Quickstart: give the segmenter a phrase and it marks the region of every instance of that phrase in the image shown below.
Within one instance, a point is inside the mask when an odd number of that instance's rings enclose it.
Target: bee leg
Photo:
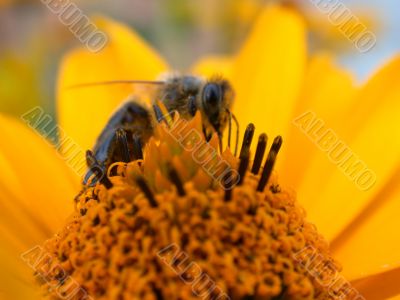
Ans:
[[[222,140],[223,138],[222,133],[218,133],[219,145],[220,152],[222,155],[223,151],[223,145]]]
[[[100,173],[107,174],[110,165],[116,162],[123,162],[127,163],[131,161],[142,157],[141,151],[142,143],[146,143],[153,133],[152,118],[151,114],[147,108],[137,103],[132,100],[125,103],[112,115],[107,124],[99,136],[93,150],[88,153],[87,158],[87,164],[89,169],[84,179],[83,183],[87,185],[88,181],[92,186],[101,180],[107,180],[106,176],[101,176]],[[105,182],[105,185],[109,185],[109,182]]]
[[[120,153],[121,161],[127,163],[131,161],[131,158],[129,150],[129,145],[126,131],[124,129],[120,128],[118,129],[117,129],[115,133],[117,145],[117,149],[119,149]]]
[[[229,109],[227,109],[228,115],[229,113],[228,124],[228,148],[232,147],[231,146],[231,139],[232,123],[232,114]]]
[[[239,133],[240,135],[239,128],[239,124],[237,119],[233,113],[228,109],[226,109],[227,112],[229,116],[228,119],[228,145],[229,149],[231,147],[232,133],[232,118],[235,123],[236,127],[236,132],[235,145],[234,156],[238,155],[237,154],[239,141]]]
[[[92,187],[95,186],[97,182],[99,182],[104,185],[107,189],[111,188],[113,186],[111,182],[107,176],[105,168],[101,166],[98,162],[96,158],[91,150],[86,151],[86,160],[89,167],[89,170],[85,176],[84,180],[84,184]],[[89,184],[90,179],[92,179],[90,182]]]
[[[162,123],[161,122],[164,118],[163,114],[159,106],[155,104],[154,103],[153,108],[156,119],[158,123]]]
[[[104,150],[107,154],[107,158],[102,165],[93,153],[93,152],[89,150],[86,156],[87,163],[89,170],[85,176],[83,183],[87,185],[91,178],[90,186],[94,186],[97,182],[104,183],[101,181],[105,181],[104,185],[109,186],[108,178],[106,174],[109,166],[115,162],[121,162],[128,163],[135,160],[143,159],[142,144],[139,135],[135,134],[128,135],[129,131],[119,127],[113,134],[111,132],[108,140],[109,142],[104,144]]]
[[[141,138],[138,134],[122,128],[118,128],[115,132],[114,136],[111,142],[108,147],[108,154],[111,159],[108,162],[108,166],[115,162],[121,162],[128,163],[136,160],[143,159],[143,149],[142,145]]]
[[[212,135],[211,133],[207,133],[207,131],[204,125],[203,127],[203,134],[207,142],[209,142],[211,140],[212,136]]]
[[[232,112],[231,114],[232,118],[235,123],[236,127],[236,134],[235,147],[234,156],[238,156],[237,155],[239,140],[240,131],[239,127],[239,123],[236,117]]]
[[[143,149],[141,141],[139,136],[134,134],[132,137],[133,139],[132,143],[133,147],[132,159],[135,160],[142,160],[143,158]]]
[[[89,169],[86,174],[83,182],[85,185],[94,186],[99,182],[108,188],[112,186],[112,185],[108,178],[107,173],[108,167],[113,163],[117,161],[130,162],[129,146],[125,129],[119,128],[114,131],[109,130],[108,133],[103,134],[103,142],[101,145],[100,150],[98,149],[94,152],[89,149],[86,153],[86,160]]]
[[[86,155],[86,162],[89,169],[86,173],[84,177],[83,182],[84,185],[93,186],[97,183],[98,180],[96,179],[100,174],[102,170],[96,168],[95,170],[94,166],[96,165],[97,161],[94,156],[92,152],[93,151],[87,150]],[[89,184],[89,180],[92,178],[91,182]],[[96,178],[93,178],[94,175],[96,175]]]

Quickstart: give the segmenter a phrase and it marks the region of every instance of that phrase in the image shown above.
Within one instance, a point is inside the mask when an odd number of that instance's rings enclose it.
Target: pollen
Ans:
[[[110,167],[107,174],[107,185],[98,182],[95,186],[86,186],[75,200],[76,212],[59,233],[46,242],[44,247],[52,257],[52,263],[41,269],[43,289],[49,297],[75,299],[142,299],[149,300],[172,299],[332,299],[322,280],[326,274],[311,269],[311,253],[340,268],[330,256],[328,245],[313,225],[306,221],[304,211],[297,203],[293,192],[281,186],[273,167],[282,139],[276,137],[265,159],[267,140],[266,134],[260,135],[253,160],[249,155],[254,132],[254,125],[247,127],[239,157],[235,157],[228,148],[220,154],[218,136],[207,142],[202,134],[201,116],[197,115],[189,122],[176,115],[173,120],[160,123],[155,130],[155,134],[145,146],[142,158],[125,163],[119,162]],[[62,295],[47,287],[50,281],[66,287]],[[66,295],[72,282],[80,287],[79,292]]]

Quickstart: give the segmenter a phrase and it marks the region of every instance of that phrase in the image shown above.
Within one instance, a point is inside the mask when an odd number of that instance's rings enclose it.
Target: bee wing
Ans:
[[[110,81],[105,81],[86,83],[80,83],[68,86],[65,88],[70,89],[83,88],[90,87],[106,85],[129,84],[127,85],[162,85],[166,83],[163,81],[156,81],[136,80],[112,80]]]
[[[66,87],[65,89],[68,90],[91,89],[95,89],[101,87],[109,86],[116,85],[114,86],[120,85],[131,86],[132,90],[129,98],[138,98],[142,101],[146,103],[152,103],[152,102],[159,87],[165,84],[165,81],[158,81],[136,80],[112,80],[108,81],[91,82],[74,84]]]

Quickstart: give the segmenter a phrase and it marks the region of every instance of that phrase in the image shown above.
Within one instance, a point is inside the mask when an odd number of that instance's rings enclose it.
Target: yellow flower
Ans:
[[[234,110],[242,126],[253,121],[259,133],[266,132],[269,136],[282,135],[285,141],[276,168],[280,176],[279,183],[283,186],[292,186],[297,192],[299,203],[307,210],[308,218],[330,242],[333,255],[343,266],[343,276],[367,299],[383,299],[400,296],[400,244],[396,230],[399,226],[400,220],[397,216],[400,206],[398,201],[400,172],[400,131],[397,126],[400,115],[400,57],[389,62],[362,87],[356,87],[350,75],[336,67],[328,54],[321,54],[308,59],[305,38],[306,31],[302,18],[288,8],[270,6],[263,11],[242,48],[234,56],[205,58],[192,68],[193,73],[203,75],[221,73],[231,81],[237,94]],[[15,120],[1,115],[0,125],[3,136],[0,147],[1,181],[0,253],[2,270],[0,274],[0,297],[7,299],[34,299],[37,294],[32,283],[32,272],[20,255],[47,239],[62,228],[73,211],[73,199],[79,191],[79,179],[47,143],[25,126]],[[83,149],[91,149],[100,130],[105,126],[110,113],[132,92],[132,86],[103,86],[92,89],[66,90],[67,86],[78,83],[120,79],[154,80],[162,73],[170,69],[163,59],[137,35],[122,25],[99,17],[96,24],[109,35],[109,43],[99,54],[93,54],[84,49],[77,49],[68,54],[62,63],[58,85],[58,109],[60,126],[67,136]],[[370,189],[362,191],[340,171],[338,167],[300,129],[294,121],[309,111],[324,122],[377,175],[377,181]],[[130,279],[140,288],[142,283],[140,274],[130,274]],[[249,273],[242,288],[246,291],[255,279]],[[102,276],[102,268],[97,268],[96,276]],[[93,219],[95,223],[103,221],[101,217]],[[197,178],[199,185],[207,183]],[[75,224],[73,219],[66,224]],[[143,238],[143,248],[147,245]]]
[[[79,283],[86,293],[97,299],[123,298],[132,299],[198,299],[200,294],[205,299],[226,299],[228,293],[231,299],[242,299],[249,296],[271,298],[284,295],[284,299],[325,299],[327,293],[300,263],[307,264],[307,255],[315,251],[324,258],[324,262],[340,270],[335,261],[331,258],[326,241],[319,236],[314,226],[304,220],[304,212],[294,200],[292,193],[280,188],[276,177],[271,172],[276,151],[272,150],[261,173],[258,162],[253,164],[251,174],[241,167],[248,161],[246,146],[242,146],[240,163],[227,149],[218,157],[218,138],[215,134],[208,143],[201,133],[203,128],[201,116],[198,112],[189,122],[177,115],[168,122],[170,128],[162,123],[156,127],[155,133],[144,149],[143,158],[126,163],[118,162],[110,167],[109,173],[114,175],[101,179],[103,184],[84,189],[76,199],[77,214],[58,235],[47,241],[44,246],[44,252],[53,255],[48,264],[35,249],[25,256],[43,278],[42,283],[44,290],[48,289],[48,282],[59,283],[64,274],[68,274],[59,290],[68,290],[72,279]],[[218,184],[230,185],[229,179],[241,180],[233,189],[221,189]],[[274,144],[275,149],[281,143],[279,137]],[[239,176],[235,178],[233,170],[239,170]],[[251,133],[254,126],[250,125],[247,132]]]

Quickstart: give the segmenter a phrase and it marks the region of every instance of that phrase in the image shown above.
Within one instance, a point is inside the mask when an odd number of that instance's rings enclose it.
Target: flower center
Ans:
[[[142,159],[126,163],[117,163],[111,166],[105,184],[99,183],[93,187],[87,187],[76,197],[76,214],[57,235],[45,243],[45,247],[59,267],[40,270],[48,281],[66,285],[71,279],[82,288],[68,299],[83,299],[87,295],[97,299],[327,299],[328,295],[317,280],[298,259],[306,249],[313,249],[331,261],[326,243],[318,234],[315,228],[305,221],[305,214],[296,202],[293,193],[279,187],[276,174],[272,172],[274,163],[282,141],[280,137],[275,139],[263,165],[267,142],[266,134],[260,135],[255,155],[250,166],[250,148],[254,133],[254,125],[247,126],[239,157],[234,157],[228,149],[218,156],[218,139],[214,136],[208,143],[203,136],[200,116],[196,115],[192,120],[186,121],[178,117],[168,126],[161,124],[157,127],[155,136],[146,145]]]

